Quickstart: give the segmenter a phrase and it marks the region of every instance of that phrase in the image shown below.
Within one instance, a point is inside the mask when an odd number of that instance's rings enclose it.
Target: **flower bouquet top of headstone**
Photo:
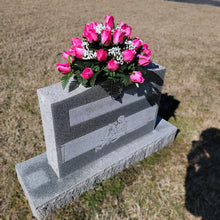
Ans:
[[[106,15],[103,25],[95,22],[85,24],[85,26],[82,40],[78,38],[72,38],[72,47],[67,51],[62,53],[63,58],[68,62],[56,64],[58,71],[62,73],[62,86],[64,90],[72,76],[75,80],[71,82],[76,86],[81,84],[85,87],[92,87],[102,81],[106,80],[115,83],[119,83],[125,86],[135,83],[138,88],[140,84],[144,85],[144,79],[143,75],[147,73],[143,67],[149,64],[151,60],[151,50],[149,49],[147,44],[143,44],[143,41],[138,37],[131,38],[132,28],[123,22],[116,24],[114,23],[114,19],[112,15]]]

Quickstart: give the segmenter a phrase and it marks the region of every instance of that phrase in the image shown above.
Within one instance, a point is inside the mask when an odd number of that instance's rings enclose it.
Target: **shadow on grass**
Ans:
[[[161,94],[160,103],[158,113],[159,116],[167,121],[173,116],[176,121],[176,117],[175,112],[181,102],[178,100],[173,97],[175,96],[168,95],[166,92],[165,94]],[[180,132],[180,129],[177,129],[176,135],[175,136],[175,140],[177,136]]]
[[[188,211],[190,211],[193,215],[197,216],[201,216],[203,220],[207,220],[210,219],[214,220],[220,219],[220,130],[216,128],[209,128],[201,133],[200,140],[192,142],[192,148],[188,155],[188,159],[189,165],[187,169],[187,173],[185,181],[185,188],[186,192],[185,199],[185,205]]]
[[[159,111],[158,110],[158,115],[162,118],[168,121],[171,117],[175,117],[173,118],[176,119],[175,112],[178,107],[180,103],[181,102],[177,100],[173,97],[175,96],[168,95],[167,93],[161,95]]]
[[[187,3],[198,4],[207,5],[220,6],[220,1],[218,0],[165,0],[167,1],[171,1],[178,2]]]

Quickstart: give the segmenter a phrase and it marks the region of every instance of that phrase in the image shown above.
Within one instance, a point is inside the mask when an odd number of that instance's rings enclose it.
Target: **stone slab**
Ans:
[[[120,93],[116,92],[110,95],[108,90],[113,88],[118,88],[109,83],[103,82],[92,88],[86,88],[80,86],[71,92],[62,90],[61,82],[38,90],[38,95],[46,145],[48,162],[56,173],[58,177],[63,178],[67,173],[64,167],[68,166],[81,158],[84,163],[91,162],[91,160],[95,160],[120,146],[127,144],[130,135],[134,138],[139,138],[141,133],[144,135],[154,129],[159,105],[160,96],[166,69],[159,65],[152,63],[146,68],[147,72],[145,81],[148,85],[149,90],[147,96],[145,92],[145,87],[141,85],[140,88],[136,88],[135,85],[124,88],[123,96],[119,100],[114,97],[118,97]],[[91,145],[87,143],[92,141]]]
[[[35,217],[42,219],[50,214],[54,210],[59,208],[69,203],[78,197],[82,193],[94,187],[95,184],[114,175],[133,164],[145,158],[151,154],[157,151],[161,148],[172,143],[175,137],[177,129],[173,125],[158,117],[157,120],[157,124],[155,128],[152,132],[142,136],[135,140],[131,141],[125,145],[118,148],[108,154],[106,154],[96,160],[89,163],[72,171],[72,166],[64,168],[71,170],[69,175],[67,175],[63,178],[58,178],[54,171],[48,163],[46,152],[40,155],[16,165],[17,176],[28,200]]]

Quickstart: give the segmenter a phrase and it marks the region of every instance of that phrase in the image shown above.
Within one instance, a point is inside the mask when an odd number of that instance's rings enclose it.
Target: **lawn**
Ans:
[[[171,219],[219,219],[220,211],[220,82],[220,7],[159,0],[119,1],[115,0],[110,1],[102,0],[61,1],[55,0],[48,1],[40,0],[36,1],[26,0],[5,0],[0,2],[0,106],[0,172],[0,219],[34,219],[25,196],[17,179],[14,165],[40,154],[46,151],[36,89],[60,82],[60,75],[56,69],[55,64],[63,61],[60,53],[70,47],[72,37],[81,37],[85,24],[94,21],[102,23],[106,14],[112,14],[117,22],[123,21],[133,28],[133,37],[138,36],[147,44],[152,51],[152,60],[166,67],[167,70],[164,83],[160,114],[180,130],[173,144],[166,147],[144,160],[97,185],[94,189],[82,195],[69,205],[53,213],[49,219]]]

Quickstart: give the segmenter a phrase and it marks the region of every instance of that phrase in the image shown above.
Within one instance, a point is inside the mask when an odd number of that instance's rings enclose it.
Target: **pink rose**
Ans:
[[[63,63],[57,64],[59,63],[56,64],[57,68],[58,71],[62,73],[67,73],[71,72],[71,67],[68,65],[71,65],[67,62],[68,63]]]
[[[148,43],[147,45],[146,43],[142,45],[142,48],[143,50],[148,49]]]
[[[92,42],[93,41],[97,41],[98,39],[98,35],[95,30],[94,28],[94,24],[88,24],[90,23],[86,24],[85,23],[84,34],[83,32],[83,37],[86,37],[91,44]]]
[[[127,25],[123,22],[120,22],[118,26],[121,27],[124,25]]]
[[[84,53],[84,48],[80,45],[76,46],[75,48],[71,48],[75,51],[75,56],[78,58],[82,59],[83,57],[82,56]]]
[[[87,69],[86,67],[80,75],[81,77],[85,79],[89,79],[93,76],[94,72],[93,73],[92,69],[87,67]]]
[[[142,77],[142,73],[139,71],[133,71],[134,74],[130,75],[130,77],[131,81],[139,83],[143,83],[145,79]]]
[[[70,59],[73,63],[74,59],[70,56],[73,55],[71,53],[67,51],[68,52],[63,52],[62,54],[63,58],[67,60],[68,58],[69,55],[70,57]]]
[[[120,42],[121,45],[123,43],[123,39],[124,35],[122,30],[120,29],[118,29],[114,31],[113,38],[113,42],[114,44],[118,44]]]
[[[81,39],[77,38],[72,38],[72,43],[73,47],[77,46],[78,45],[82,45],[82,43],[83,43]]]
[[[123,22],[120,22],[119,27],[121,27],[121,31],[122,29],[125,37],[126,36],[128,39],[129,41],[131,34],[132,31],[131,26],[129,26]]]
[[[112,71],[114,71],[118,69],[119,67],[119,66],[118,62],[113,59],[111,59],[108,63],[108,69]]]
[[[107,43],[106,44],[108,47],[111,41],[111,32],[110,28],[107,27],[106,30],[102,30],[101,35],[101,44]]]
[[[98,61],[101,61],[99,62],[104,61],[106,60],[108,55],[107,51],[106,51],[103,49],[99,49],[97,52],[97,57]]]
[[[104,27],[105,25],[111,29],[113,29],[114,23],[114,19],[112,15],[106,15],[105,18],[104,23]]]
[[[82,56],[84,53],[84,49],[82,45],[83,41],[78,38],[72,38],[72,46],[73,44],[72,48],[69,49],[68,52],[69,55],[76,56],[76,57],[81,59],[83,58]]]
[[[141,54],[147,56],[151,56],[151,50],[149,49],[145,49],[141,51]]]
[[[127,61],[129,63],[132,61],[135,55],[135,50],[126,50],[122,52],[124,61]]]
[[[142,46],[141,55],[151,56],[151,51],[152,50],[148,49],[148,45],[147,44],[143,44]]]
[[[99,24],[96,22],[92,22],[91,25],[91,26],[93,29]]]
[[[134,40],[132,40],[132,41],[135,46],[136,51],[141,45],[143,42],[143,41],[139,39],[140,38],[136,36]]]
[[[70,48],[68,51],[69,54],[73,56],[76,56],[75,52],[75,48]]]
[[[151,60],[151,58],[150,57],[143,55],[139,54],[136,56],[140,59],[138,61],[139,65],[145,66],[149,64]]]

